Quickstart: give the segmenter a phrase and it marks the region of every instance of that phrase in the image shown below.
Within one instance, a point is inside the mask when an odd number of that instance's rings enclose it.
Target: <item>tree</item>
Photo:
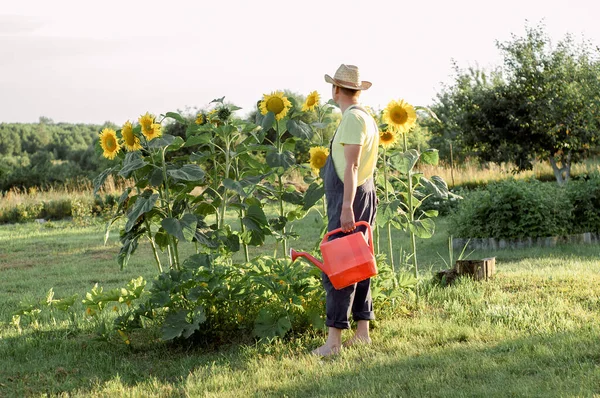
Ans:
[[[438,149],[440,158],[449,164],[452,156],[457,161],[462,162],[472,156],[484,157],[484,154],[475,153],[473,146],[464,142],[464,135],[470,122],[474,121],[473,115],[479,112],[478,106],[475,106],[474,98],[499,83],[502,79],[500,71],[496,70],[488,72],[478,68],[469,68],[465,71],[461,70],[458,65],[454,62],[455,80],[451,85],[445,85],[442,91],[438,93],[436,102],[430,108],[439,120],[425,116],[420,123],[432,133],[429,143],[432,147]]]
[[[587,156],[591,147],[597,146],[600,109],[600,64],[598,60],[598,51],[587,41],[577,45],[569,35],[553,47],[542,26],[527,28],[525,37],[513,36],[511,41],[496,44],[504,56],[503,69],[494,73],[492,81],[481,82],[476,79],[477,73],[458,72],[455,85],[441,96],[442,101],[434,109],[438,115],[450,115],[450,128],[456,128],[461,143],[475,153],[480,160],[497,162],[513,162],[518,171],[530,169],[534,160],[550,161],[557,181],[561,185],[569,181],[571,165]]]

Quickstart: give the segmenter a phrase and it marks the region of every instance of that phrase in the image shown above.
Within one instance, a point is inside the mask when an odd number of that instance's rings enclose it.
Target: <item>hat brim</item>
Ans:
[[[325,75],[324,77],[326,82],[332,84],[336,86],[342,87],[354,90],[366,90],[370,88],[372,84],[371,82],[367,81],[361,81],[361,84],[358,86],[353,85],[350,83],[348,83],[337,80],[326,74]]]

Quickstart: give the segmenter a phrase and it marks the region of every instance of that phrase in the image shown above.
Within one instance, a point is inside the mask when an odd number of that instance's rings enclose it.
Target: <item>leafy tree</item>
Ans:
[[[550,161],[558,184],[565,184],[570,176],[571,165],[587,156],[591,148],[597,145],[600,109],[600,64],[598,60],[598,51],[588,41],[577,45],[569,35],[553,47],[542,26],[534,28],[527,28],[525,37],[513,36],[511,41],[496,44],[504,55],[504,68],[491,73],[491,79],[483,79],[485,72],[477,70],[457,73],[456,83],[438,97],[439,101],[433,108],[440,118],[448,124],[446,128],[431,129],[440,138],[454,138],[484,161],[515,163],[517,171],[531,169],[534,159]]]

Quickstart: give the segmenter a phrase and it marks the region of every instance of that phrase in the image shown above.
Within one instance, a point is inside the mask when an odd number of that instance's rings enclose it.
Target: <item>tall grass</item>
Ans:
[[[426,177],[437,175],[441,177],[447,182],[450,187],[463,186],[477,186],[502,180],[511,177],[518,179],[524,179],[535,178],[539,180],[554,180],[554,175],[551,167],[548,162],[534,162],[532,170],[517,173],[513,173],[514,165],[510,164],[491,164],[482,165],[475,162],[470,162],[460,165],[456,165],[453,169],[448,165],[436,167],[436,166],[423,165],[419,167]],[[600,171],[600,159],[588,159],[580,163],[573,164],[571,170],[571,176],[583,175]]]
[[[92,182],[88,180],[78,180],[76,181],[71,181],[61,186],[53,187],[46,189],[31,187],[27,189],[23,188],[14,187],[5,192],[0,191],[0,209],[7,209],[16,207],[18,205],[28,205],[69,199],[72,200],[81,200],[93,198],[94,187]],[[120,194],[127,185],[121,181],[117,181],[111,176],[109,176],[100,192],[102,194]]]

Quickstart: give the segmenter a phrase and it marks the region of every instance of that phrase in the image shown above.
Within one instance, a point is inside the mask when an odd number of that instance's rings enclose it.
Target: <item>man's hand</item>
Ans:
[[[341,213],[340,220],[341,228],[344,233],[352,232],[356,227],[355,225],[355,221],[353,211],[354,210],[350,207],[343,207]]]

